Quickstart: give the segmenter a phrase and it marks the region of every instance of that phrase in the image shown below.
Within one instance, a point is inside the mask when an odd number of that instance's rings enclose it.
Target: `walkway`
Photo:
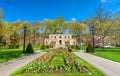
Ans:
[[[13,72],[19,68],[23,66],[33,60],[44,54],[45,54],[45,53],[37,51],[36,53],[35,51],[35,53],[28,56],[23,56],[23,57],[11,60],[4,63],[1,63],[0,66],[0,76],[9,76],[9,74]]]
[[[78,52],[74,52],[76,55],[80,57],[94,66],[100,70],[107,76],[120,76],[120,63],[108,60],[109,59],[106,59],[92,55],[86,53]]]

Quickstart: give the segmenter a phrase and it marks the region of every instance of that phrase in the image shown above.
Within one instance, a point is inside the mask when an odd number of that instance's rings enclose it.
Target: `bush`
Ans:
[[[69,45],[67,47],[72,49],[76,49],[79,50],[79,48],[80,50],[79,45]]]
[[[86,52],[93,52],[93,47],[91,43],[89,41],[87,48],[86,47]]]
[[[54,47],[51,45],[42,45],[40,46],[41,48],[40,49],[42,50],[52,48]]]
[[[26,51],[26,53],[34,53],[33,47],[32,46],[30,42],[27,46]]]
[[[49,48],[53,48],[53,46],[51,45],[49,45]]]
[[[51,47],[48,45],[46,45],[46,49],[49,49]]]
[[[74,45],[71,45],[71,49],[74,49]]]
[[[80,50],[79,45],[75,45],[75,49],[79,50],[79,48]]]
[[[41,45],[41,48],[39,49],[44,50],[45,49],[45,45]]]

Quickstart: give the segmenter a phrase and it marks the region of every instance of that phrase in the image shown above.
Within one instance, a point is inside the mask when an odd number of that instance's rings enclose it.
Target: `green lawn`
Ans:
[[[0,47],[0,63],[7,61],[12,59],[17,58],[22,56],[22,48],[21,47],[17,49],[9,49],[6,47]]]
[[[97,48],[96,50],[96,54],[94,55],[98,56],[111,60],[118,62],[120,62],[120,48],[109,48],[104,50],[101,48]]]
[[[4,46],[0,47],[0,63],[13,59],[23,56],[22,54],[23,48],[23,46],[21,46],[17,49],[9,49],[9,48],[5,46],[3,47]],[[33,49],[36,50],[40,49],[39,46],[35,46],[34,44]]]

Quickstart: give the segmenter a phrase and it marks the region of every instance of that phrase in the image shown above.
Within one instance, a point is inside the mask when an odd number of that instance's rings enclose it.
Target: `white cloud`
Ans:
[[[71,20],[76,22],[76,18],[71,18]]]

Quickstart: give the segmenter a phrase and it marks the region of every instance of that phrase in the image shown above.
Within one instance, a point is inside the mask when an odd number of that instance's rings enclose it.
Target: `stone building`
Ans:
[[[76,39],[71,37],[73,36],[70,34],[51,34],[50,33],[49,38],[45,38],[45,42],[44,40],[45,45],[53,45],[55,47],[62,47],[70,45],[76,45]]]

